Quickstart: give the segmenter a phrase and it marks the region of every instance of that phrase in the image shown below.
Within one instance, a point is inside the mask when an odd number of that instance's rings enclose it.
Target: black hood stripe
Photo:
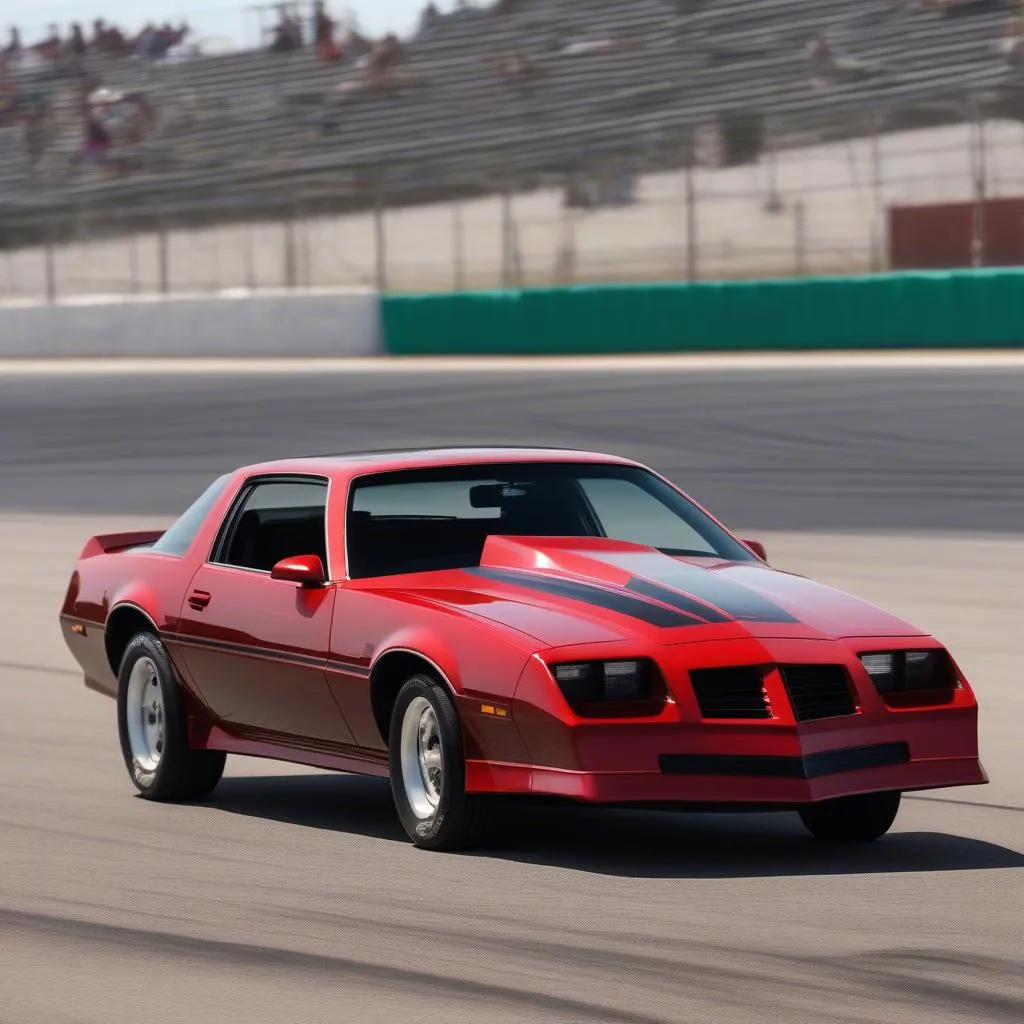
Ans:
[[[688,614],[696,616],[708,623],[719,623],[733,621],[728,615],[696,598],[670,589],[648,579],[633,576],[626,586],[629,591],[661,602]]]
[[[692,613],[684,614],[673,608],[661,606],[623,592],[617,592],[598,586],[565,579],[511,570],[474,567],[465,571],[488,580],[519,586],[555,596],[572,599],[637,619],[660,628],[706,625]]]
[[[722,578],[719,574],[693,566],[688,566],[680,563],[667,572],[656,574],[658,583],[681,590],[697,599],[706,601],[739,621],[770,623],[796,623],[800,620],[768,598],[756,591],[747,587]]]

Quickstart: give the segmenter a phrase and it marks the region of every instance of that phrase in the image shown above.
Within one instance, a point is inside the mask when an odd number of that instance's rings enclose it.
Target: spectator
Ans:
[[[17,85],[10,75],[8,69],[9,61],[5,51],[0,57],[0,126],[6,126],[15,122],[19,104],[19,97]]]
[[[77,22],[72,24],[71,29],[71,33],[68,45],[69,52],[76,58],[80,58],[86,55],[88,49],[86,41],[81,25]]]
[[[806,57],[811,74],[817,77],[825,77],[833,67],[834,59],[828,43],[823,34],[818,34],[808,44],[806,50]]]
[[[129,107],[124,127],[124,141],[130,145],[138,145],[146,141],[151,135],[156,125],[156,113],[145,93],[130,93],[123,96],[123,101]]]
[[[805,53],[813,84],[817,86],[844,84],[859,82],[874,76],[878,69],[870,67],[862,61],[850,58],[836,57],[823,34],[820,33],[808,43]]]
[[[317,0],[314,7],[313,36],[317,60],[328,62],[340,60],[341,51],[335,39],[335,22],[329,14],[323,0]]]
[[[91,102],[87,109],[85,120],[85,161],[88,166],[106,166],[111,143],[111,136],[105,123],[106,107],[101,97],[101,102]]]
[[[161,28],[155,31],[149,47],[148,56],[154,60],[162,60],[166,58],[170,50],[181,43],[184,39],[188,32],[188,27],[184,25],[176,31],[169,22],[165,22]]]
[[[147,23],[137,38],[135,45],[135,55],[141,58],[147,58],[151,56],[157,34],[156,26],[152,23]]]
[[[302,29],[300,20],[291,14],[286,4],[279,4],[277,9],[279,20],[273,31],[273,40],[270,47],[270,52],[275,53],[291,52],[302,47]]]
[[[314,6],[313,23],[312,27],[314,41],[317,46],[333,36],[334,23],[326,8],[325,0],[316,0]]]
[[[501,77],[509,79],[527,79],[533,76],[536,71],[536,67],[530,58],[520,50],[515,50],[499,59],[498,64],[498,72]]]
[[[50,61],[57,61],[60,57],[63,50],[63,47],[58,26],[52,23],[49,27],[49,33],[46,39],[35,48],[40,56]]]
[[[1019,69],[1024,65],[1024,17],[1015,17],[1008,22],[1004,35],[997,45],[997,48],[1012,68]]]
[[[19,29],[12,26],[9,35],[9,44],[3,52],[7,57],[18,59],[22,56],[23,50]]]
[[[389,33],[376,47],[370,59],[369,70],[370,80],[376,82],[382,81],[389,78],[404,55],[398,37],[393,33]]]
[[[420,31],[428,30],[436,25],[441,19],[440,12],[435,2],[430,2],[424,9],[421,16],[420,25]]]

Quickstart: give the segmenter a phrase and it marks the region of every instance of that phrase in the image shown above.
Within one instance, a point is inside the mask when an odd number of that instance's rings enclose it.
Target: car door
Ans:
[[[227,513],[207,562],[200,567],[187,590],[180,618],[181,657],[204,701],[229,730],[269,733],[352,745],[353,737],[328,684],[326,670],[336,589],[333,584],[312,588],[271,578],[271,569],[279,560],[304,555],[319,555],[330,580],[325,521],[328,481],[320,477],[259,477],[246,482]]]

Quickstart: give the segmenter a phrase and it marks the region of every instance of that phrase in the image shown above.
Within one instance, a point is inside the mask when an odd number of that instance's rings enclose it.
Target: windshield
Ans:
[[[565,463],[517,463],[394,472],[356,479],[351,492],[347,538],[350,577],[357,578],[478,565],[486,538],[491,535],[570,537],[604,537],[641,544],[671,555],[754,561],[754,556],[682,495],[647,470],[631,466]]]

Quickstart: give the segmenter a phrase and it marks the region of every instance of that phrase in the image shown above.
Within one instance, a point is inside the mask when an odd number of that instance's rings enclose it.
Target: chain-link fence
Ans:
[[[55,301],[77,296],[220,293],[237,289],[375,287],[384,290],[465,289],[598,281],[710,279],[859,272],[884,269],[890,264],[889,210],[904,204],[957,202],[981,205],[994,197],[1024,195],[1024,126],[1015,121],[967,117],[959,123],[891,134],[866,133],[846,140],[802,145],[799,129],[774,139],[755,161],[732,166],[695,165],[639,174],[628,159],[606,159],[599,170],[538,174],[525,181],[511,171],[504,180],[466,181],[459,200],[410,202],[405,168],[380,168],[363,180],[362,195],[324,185],[242,204],[224,198],[123,204],[111,212],[91,207],[0,218],[0,298]],[[985,263],[984,238],[974,237],[973,263]],[[807,122],[805,139],[821,139],[821,125]],[[985,217],[974,217],[975,235],[984,232]]]

